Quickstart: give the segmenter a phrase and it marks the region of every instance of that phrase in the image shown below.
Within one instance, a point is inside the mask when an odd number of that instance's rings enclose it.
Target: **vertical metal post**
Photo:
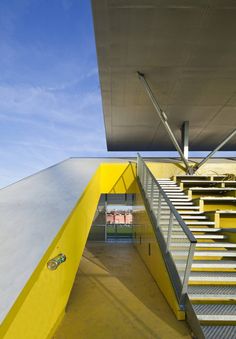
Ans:
[[[137,156],[137,177],[139,177],[140,179],[141,182],[141,169],[140,166],[141,168],[139,153]]]
[[[151,198],[150,205],[152,210],[153,208],[153,195],[154,191],[153,193],[154,189],[154,183],[152,177],[151,180]]]
[[[144,187],[145,173],[145,169],[143,163],[142,164],[140,160],[141,165],[140,163],[141,170],[142,180],[142,182],[143,187]]]
[[[159,190],[158,203],[157,218],[157,226],[160,227],[160,223],[161,209],[161,204],[162,198],[161,193]]]
[[[182,136],[182,148],[184,155],[187,161],[189,157],[189,121],[185,121],[182,126],[181,132]]]
[[[147,193],[148,187],[148,171],[146,167],[145,170],[145,191],[147,198],[148,196],[148,191]]]
[[[183,281],[182,290],[182,299],[187,292],[188,283],[192,265],[196,243],[190,243],[190,246],[187,261],[186,265],[185,270]]]
[[[170,243],[171,243],[171,239],[173,224],[173,214],[170,210],[170,215],[168,228],[167,243],[166,247],[166,251],[169,251]]]
[[[144,165],[143,166],[143,162],[142,164],[143,178],[143,182],[142,183],[144,191],[145,189],[145,185],[146,173],[146,169]]]

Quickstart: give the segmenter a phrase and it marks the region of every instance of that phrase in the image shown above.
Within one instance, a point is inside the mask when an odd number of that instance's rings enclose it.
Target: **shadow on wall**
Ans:
[[[117,180],[113,186],[108,193],[113,194],[117,194],[121,192],[132,193],[136,193],[137,189],[136,176],[136,163],[129,162],[129,164],[124,170],[120,177]]]

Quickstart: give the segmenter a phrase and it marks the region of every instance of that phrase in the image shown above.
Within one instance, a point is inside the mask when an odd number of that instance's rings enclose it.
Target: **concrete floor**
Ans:
[[[104,243],[96,243],[92,242],[87,244],[75,281],[67,307],[66,313],[53,338],[56,339],[108,339],[125,339],[166,338],[164,339],[190,338],[189,331],[185,323],[176,320],[173,314],[153,279],[146,268],[132,244]]]

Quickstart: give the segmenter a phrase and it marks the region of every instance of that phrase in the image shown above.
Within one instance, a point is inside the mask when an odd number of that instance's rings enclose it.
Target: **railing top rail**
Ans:
[[[197,241],[196,239],[185,223],[184,221],[171,202],[167,195],[164,191],[160,185],[157,181],[153,174],[148,167],[143,159],[138,152],[138,157],[148,171],[149,175],[151,176],[154,183],[158,188],[169,207],[171,211],[175,217],[182,229],[185,234],[191,243],[197,243]]]

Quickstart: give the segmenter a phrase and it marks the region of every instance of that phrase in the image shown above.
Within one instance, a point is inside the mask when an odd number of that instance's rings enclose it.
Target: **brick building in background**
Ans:
[[[112,210],[107,213],[107,215],[106,220],[107,224],[132,224],[133,220],[132,216],[132,212],[129,210],[123,211],[125,210]]]

